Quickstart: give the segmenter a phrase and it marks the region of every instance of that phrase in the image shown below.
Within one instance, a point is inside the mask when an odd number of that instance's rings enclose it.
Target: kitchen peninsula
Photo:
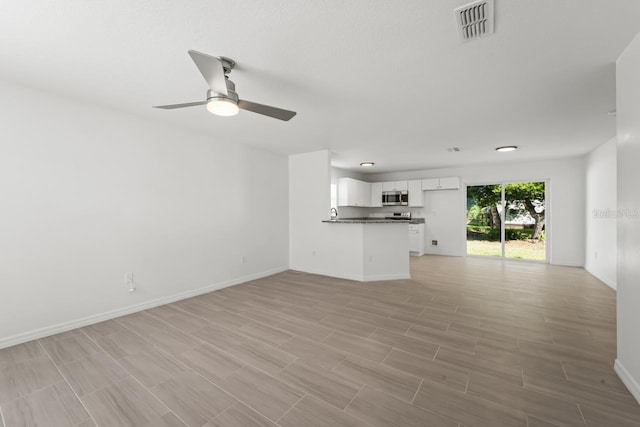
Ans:
[[[335,243],[334,248],[338,253],[339,264],[334,267],[340,272],[337,276],[363,281],[406,279],[410,278],[409,265],[409,224],[411,220],[403,220],[379,218],[345,218],[322,221],[328,226],[326,232],[330,234]]]

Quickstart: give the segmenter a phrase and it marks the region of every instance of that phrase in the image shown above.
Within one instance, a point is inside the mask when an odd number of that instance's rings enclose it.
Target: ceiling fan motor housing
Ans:
[[[211,90],[207,90],[207,100],[216,99],[220,98],[229,100],[237,104],[239,99],[238,95],[235,91],[235,84],[226,76],[226,83],[228,95],[219,94]]]

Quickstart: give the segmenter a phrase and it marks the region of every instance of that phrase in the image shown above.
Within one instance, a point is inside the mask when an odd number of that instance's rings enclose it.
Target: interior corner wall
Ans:
[[[617,132],[617,202],[618,206],[617,235],[618,260],[617,279],[617,331],[618,353],[615,365],[616,371],[634,396],[640,401],[640,343],[638,329],[640,322],[640,250],[640,193],[637,186],[640,181],[640,88],[640,36],[638,34],[618,59],[616,66]]]
[[[617,142],[615,138],[598,147],[587,156],[585,169],[586,195],[585,268],[592,274],[614,289],[616,288],[617,248],[616,228],[617,224],[617,192]]]
[[[0,348],[277,272],[288,268],[288,234],[287,157],[193,133],[130,115],[0,81],[0,260]],[[129,294],[124,273],[132,271],[137,290]]]

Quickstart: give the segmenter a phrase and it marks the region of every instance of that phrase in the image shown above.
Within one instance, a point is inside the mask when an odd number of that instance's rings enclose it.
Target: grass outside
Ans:
[[[545,260],[545,243],[540,241],[518,240],[509,240],[505,242],[505,252],[506,258],[511,258],[537,260]],[[467,254],[472,255],[480,255],[501,257],[501,247],[499,241],[476,240],[467,240]]]

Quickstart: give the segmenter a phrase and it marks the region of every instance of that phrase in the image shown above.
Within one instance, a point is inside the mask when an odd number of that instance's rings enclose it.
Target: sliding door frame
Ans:
[[[551,240],[552,236],[551,229],[551,193],[550,189],[551,181],[548,177],[544,179],[528,179],[493,181],[493,182],[469,183],[465,182],[464,189],[465,210],[464,219],[465,256],[477,258],[485,258],[523,262],[540,263],[550,263],[551,257]],[[506,211],[505,190],[506,184],[519,183],[525,182],[545,182],[545,260],[539,260],[516,258],[509,258],[505,257],[505,225]],[[466,243],[467,236],[466,229],[466,223],[467,219],[466,204],[468,191],[468,187],[479,186],[486,185],[501,185],[501,229],[500,233],[501,237],[501,256],[481,255],[467,254]]]

